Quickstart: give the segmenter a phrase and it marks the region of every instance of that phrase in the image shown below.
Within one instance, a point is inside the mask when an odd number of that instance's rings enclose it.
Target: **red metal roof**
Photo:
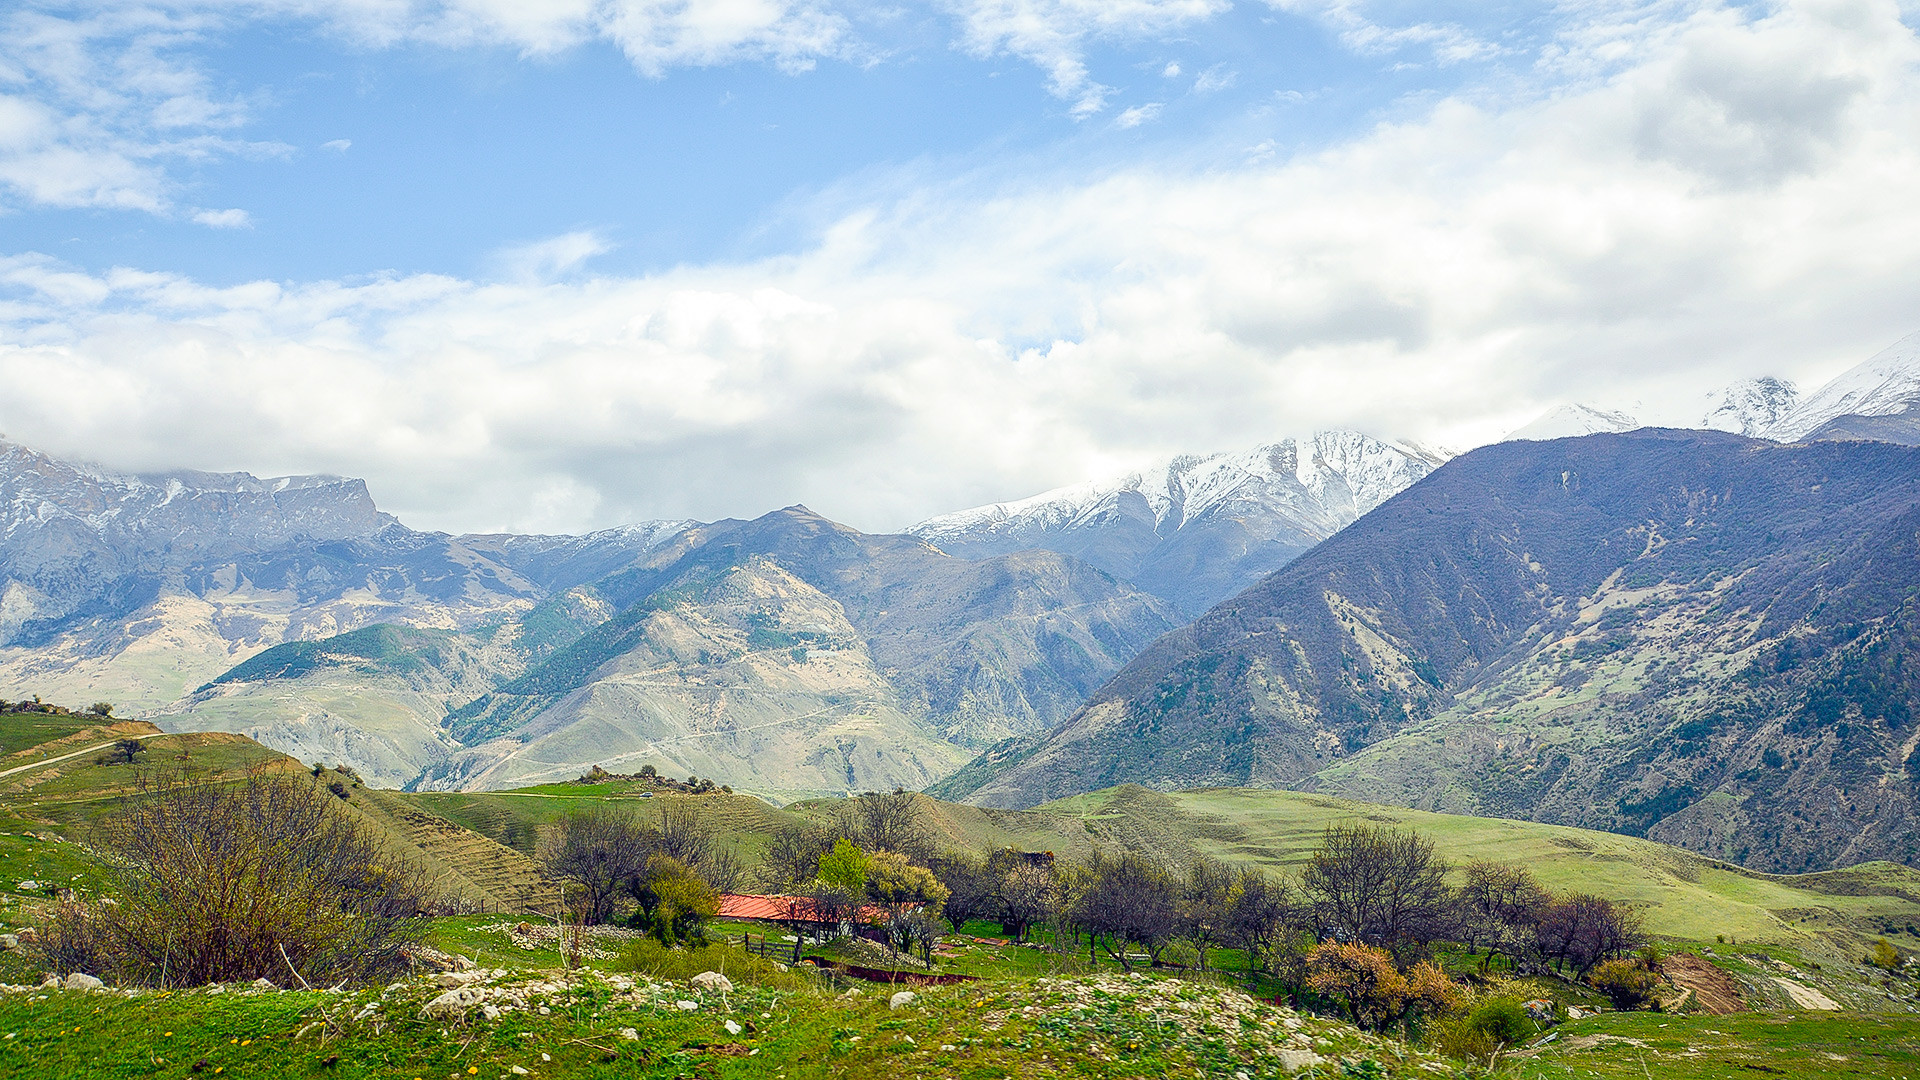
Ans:
[[[821,921],[815,917],[811,900],[806,897],[776,895],[728,894],[722,895],[717,915],[721,918],[773,921]],[[862,905],[859,912],[859,921],[870,924],[886,922],[887,916],[885,909],[872,905]]]

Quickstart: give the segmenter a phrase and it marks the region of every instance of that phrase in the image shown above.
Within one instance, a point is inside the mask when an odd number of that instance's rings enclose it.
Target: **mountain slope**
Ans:
[[[1353,432],[1327,431],[1300,441],[1290,439],[1234,454],[1184,455],[1111,481],[1082,483],[1013,502],[992,504],[928,519],[905,530],[951,553],[972,559],[1040,549],[1074,555],[1195,615],[1288,562],[1436,467],[1445,456],[1419,447],[1390,444]]]
[[[729,521],[687,529],[642,564],[593,585],[599,594],[632,598],[624,610],[448,718],[448,734],[470,748],[427,770],[422,787],[488,787],[575,774],[591,764],[707,775],[781,796],[895,786],[923,787],[965,761],[967,747],[1055,724],[1136,652],[1180,621],[1167,606],[1073,559],[1042,551],[976,561],[953,558],[913,537],[865,535],[795,506],[749,522]]]
[[[1920,332],[1906,337],[1838,377],[1808,397],[1765,433],[1768,438],[1792,442],[1809,436],[1822,426],[1841,417],[1858,416],[1867,417],[1886,416],[1912,411],[1920,404]]]
[[[1581,403],[1557,406],[1504,437],[1503,441],[1527,440],[1539,441],[1581,436],[1601,432],[1619,432],[1632,430],[1641,426],[1637,419],[1627,414]]]
[[[1915,830],[1916,660],[1920,618],[1911,590],[1920,532],[1920,451],[1872,442],[1778,445],[1714,433],[1646,429],[1628,434],[1491,445],[1455,460],[1300,560],[1143,653],[1060,729],[972,766],[972,802],[1015,807],[1129,780],[1162,787],[1226,784],[1306,786],[1379,801],[1636,832],[1767,869],[1806,870],[1872,857],[1920,862]]]

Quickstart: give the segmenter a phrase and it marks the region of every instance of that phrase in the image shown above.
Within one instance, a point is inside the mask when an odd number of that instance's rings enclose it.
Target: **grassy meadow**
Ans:
[[[421,1009],[441,990],[422,979],[335,994],[225,990],[124,994],[45,989],[29,954],[0,951],[0,1078],[4,1077],[654,1077],[866,1077],[1273,1076],[1483,1076],[1488,1067],[1245,997],[1238,976],[1176,968],[1127,976],[1112,960],[1012,944],[994,923],[975,922],[941,940],[938,970],[977,979],[958,986],[916,988],[917,1002],[899,1011],[886,1005],[893,988],[797,968],[785,973],[732,947],[709,954],[739,985],[718,999],[689,990],[684,974],[636,962],[631,932],[594,938],[580,967],[569,970],[551,919],[559,896],[531,856],[542,830],[568,811],[615,805],[651,817],[671,799],[685,799],[751,865],[781,822],[836,814],[831,799],[775,807],[745,795],[666,795],[639,783],[559,784],[491,793],[399,792],[371,788],[331,769],[314,779],[475,913],[434,919],[428,943],[480,965],[487,993],[528,1003],[496,1016],[424,1017]],[[1920,1077],[1920,1007],[1915,980],[1860,965],[1860,950],[1882,935],[1906,951],[1920,946],[1920,873],[1881,863],[1794,878],[1756,874],[1641,839],[1547,825],[1424,813],[1291,792],[1226,790],[1163,793],[1126,786],[1014,812],[921,800],[924,823],[942,846],[984,851],[1008,845],[1078,858],[1124,846],[1177,863],[1200,854],[1295,875],[1329,824],[1357,820],[1419,828],[1450,861],[1486,858],[1523,864],[1556,891],[1588,891],[1636,903],[1667,948],[1691,953],[1731,978],[1751,1011],[1729,1015],[1603,1012],[1562,1024],[1496,1064],[1495,1075],[1521,1077],[1703,1077],[1768,1075]],[[92,717],[0,716],[0,933],[42,923],[62,888],[88,893],[105,881],[96,832],[147,774],[179,770],[220,778],[262,769],[310,774],[311,769],[232,734],[171,735]],[[1537,977],[1502,989],[1594,1009],[1603,1000],[1586,988]],[[843,942],[802,951],[825,960],[886,967],[885,950]],[[138,764],[108,764],[86,749],[133,733],[144,740]],[[770,934],[784,947],[778,927],[721,921],[710,928],[717,941]],[[1231,973],[1245,966],[1240,953],[1216,949],[1210,963]],[[1823,996],[1841,1011],[1808,1012],[1795,993]],[[1447,966],[1471,979],[1475,959],[1446,953]],[[1198,958],[1175,949],[1168,959],[1191,966]]]

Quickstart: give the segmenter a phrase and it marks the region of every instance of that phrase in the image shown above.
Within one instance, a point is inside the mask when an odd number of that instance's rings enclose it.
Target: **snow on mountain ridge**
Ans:
[[[929,518],[903,530],[933,542],[987,531],[1009,537],[1092,526],[1117,509],[1114,502],[1126,493],[1139,495],[1153,514],[1156,533],[1174,532],[1243,495],[1272,503],[1321,528],[1337,529],[1410,485],[1446,459],[1446,454],[1413,444],[1390,444],[1355,431],[1322,431],[1299,441],[1292,437],[1239,452],[1176,455],[1111,480],[1082,482],[1053,489],[1026,498],[983,505]],[[1302,441],[1311,451],[1301,454]]]
[[[1742,380],[1709,395],[1706,409],[1698,425],[1704,429],[1726,431],[1751,437],[1762,437],[1793,410],[1799,399],[1798,389],[1791,381],[1769,377]]]
[[[1501,441],[1540,441],[1583,436],[1596,433],[1629,431],[1642,426],[1639,420],[1628,414],[1582,403],[1572,403],[1558,406],[1508,434]]]
[[[1766,431],[1766,437],[1785,442],[1799,440],[1835,418],[1848,415],[1883,416],[1902,413],[1920,405],[1920,331],[1907,336],[1826,384]]]

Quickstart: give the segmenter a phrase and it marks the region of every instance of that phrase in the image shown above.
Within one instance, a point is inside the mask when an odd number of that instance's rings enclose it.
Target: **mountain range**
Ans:
[[[998,748],[933,790],[988,805],[1023,806],[1128,780],[1168,789],[1218,785],[1290,786],[1422,808],[1561,822],[1648,836],[1761,868],[1800,871],[1868,858],[1919,858],[1920,720],[1920,617],[1913,569],[1920,563],[1920,450],[1873,442],[1776,443],[1711,432],[1643,429],[1552,441],[1500,443],[1465,454],[1272,577],[1148,648],[1061,728]]]
[[[127,476],[0,443],[0,694],[112,701],[174,730],[237,730],[304,759],[350,765],[381,784],[473,790],[568,778],[593,766],[704,775],[777,799],[899,785],[1017,806],[1113,783],[1288,785],[1440,809],[1525,815],[1655,836],[1717,855],[1789,870],[1875,855],[1911,860],[1898,838],[1912,825],[1902,714],[1906,617],[1894,590],[1913,463],[1900,448],[1920,397],[1920,334],[1803,399],[1782,379],[1747,380],[1708,399],[1698,431],[1639,430],[1633,417],[1571,405],[1464,457],[1335,430],[1224,454],[1178,456],[1136,473],[930,518],[897,535],[866,535],[796,505],[749,521],[654,521],[582,536],[420,533],[381,511],[357,479],[192,473]],[[1782,818],[1781,804],[1845,790],[1844,808]]]
[[[1236,453],[1178,456],[1115,479],[1063,487],[1017,501],[986,505],[924,520],[905,530],[953,554],[973,558],[1031,550],[1049,550],[1078,557],[1169,602],[1191,618],[1275,571],[1441,465],[1447,454],[1412,444],[1389,443],[1353,431],[1324,431],[1302,439],[1288,439]]]

